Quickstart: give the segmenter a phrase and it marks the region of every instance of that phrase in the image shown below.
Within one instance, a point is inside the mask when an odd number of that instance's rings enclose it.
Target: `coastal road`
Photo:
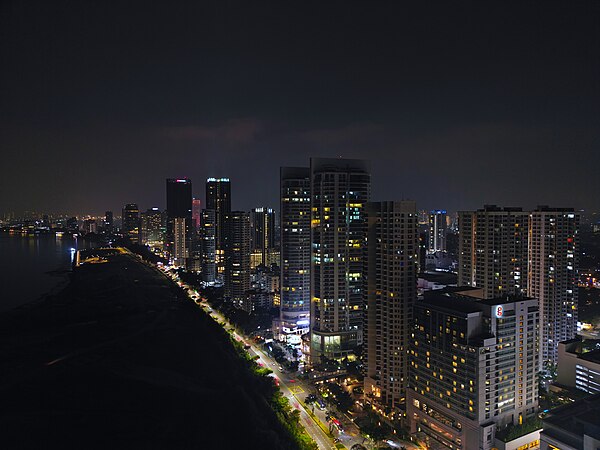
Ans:
[[[284,374],[278,369],[279,364],[252,342],[248,339],[234,331],[233,335],[235,339],[244,342],[250,345],[249,353],[258,357],[257,362],[273,371],[273,375],[279,382],[279,387],[284,396],[289,400],[291,406],[300,411],[300,422],[307,432],[317,444],[320,450],[335,450],[336,448],[333,441],[311,416],[307,411],[302,400],[307,394],[300,386],[296,384],[296,380],[292,378],[293,382]],[[214,319],[230,327],[229,323],[225,317],[216,310],[211,307],[209,311]]]
[[[302,400],[307,394],[296,382],[296,380],[288,377],[278,369],[279,364],[263,351],[254,344],[250,344],[251,348],[249,350],[251,354],[258,356],[258,360],[263,366],[272,370],[274,376],[279,380],[279,387],[284,396],[289,400],[291,406],[300,411],[300,419],[301,423],[309,434],[315,441],[320,449],[327,450],[336,448],[332,440],[311,416],[307,411],[304,403]],[[240,337],[237,333],[235,337]]]

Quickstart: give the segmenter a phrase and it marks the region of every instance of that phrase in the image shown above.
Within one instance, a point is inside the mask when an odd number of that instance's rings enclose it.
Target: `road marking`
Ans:
[[[290,391],[294,393],[295,394],[299,394],[305,392],[303,388],[299,386],[291,386],[293,387],[289,387]]]

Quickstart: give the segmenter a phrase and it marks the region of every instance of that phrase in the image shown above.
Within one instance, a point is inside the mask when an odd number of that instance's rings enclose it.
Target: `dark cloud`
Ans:
[[[203,197],[203,180],[209,176],[229,176],[233,181],[234,207],[246,209],[261,204],[277,205],[279,165],[307,165],[309,156],[360,157],[372,159],[374,195],[379,198],[415,198],[421,207],[471,208],[489,202],[531,205],[546,203],[600,209],[598,177],[600,126],[600,5],[596,2],[509,2],[495,3],[308,2],[298,4],[219,1],[188,4],[150,3],[12,2],[0,4],[0,144],[1,148],[0,211],[31,209],[77,212],[117,209],[124,203],[136,200],[143,207],[164,204],[164,177],[191,176],[196,195]]]

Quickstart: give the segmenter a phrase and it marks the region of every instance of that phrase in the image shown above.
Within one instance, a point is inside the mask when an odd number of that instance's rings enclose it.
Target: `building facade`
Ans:
[[[367,204],[366,213],[367,226],[366,243],[366,252],[363,275],[364,287],[363,291],[366,307],[363,358],[366,372],[365,377],[365,393],[373,397],[375,401],[381,405],[395,409],[404,409],[408,364],[408,349],[410,334],[412,330],[412,309],[417,297],[418,243],[417,213],[415,203],[411,201],[400,202],[375,202]]]
[[[501,208],[494,205],[487,205],[481,210],[465,212],[459,212],[459,260],[458,285],[476,287],[482,289],[484,298],[493,298],[505,295],[525,295],[527,291],[528,247],[528,228],[529,214],[520,208]]]
[[[412,433],[418,433],[433,446],[440,445],[454,449],[473,449],[490,450],[495,447],[496,430],[520,423],[536,414],[538,403],[538,383],[537,379],[539,351],[538,347],[539,311],[536,299],[508,297],[482,300],[479,290],[455,288],[452,292],[435,291],[415,303],[414,312],[414,326],[410,347],[409,387],[407,391],[407,414]]]
[[[250,288],[250,229],[248,213],[240,211],[226,213],[224,220],[225,227],[224,238],[225,272],[225,297],[231,301],[233,305],[250,313],[252,312],[252,306],[248,296]]]
[[[201,244],[201,274],[203,282],[211,284],[216,281],[216,238],[215,231],[216,227],[215,210],[203,209],[202,212],[202,226],[200,234]]]
[[[132,242],[138,242],[139,236],[139,222],[140,218],[138,205],[134,203],[126,204],[122,210],[122,230],[123,236],[129,237]]]
[[[310,205],[310,168],[282,167],[280,171],[280,222],[281,226],[280,239],[280,267],[281,273],[280,316],[275,327],[278,331],[280,339],[295,345],[300,344],[301,336],[309,332],[310,302],[310,262],[311,254],[310,231],[311,224],[310,219],[311,212]]]
[[[560,342],[558,346],[557,374],[556,383],[562,386],[579,389],[589,394],[600,394],[600,350],[584,351],[581,336],[567,341]]]
[[[271,264],[273,260],[272,256],[275,251],[275,213],[272,208],[261,207],[250,210],[250,232],[251,258],[251,267],[254,268],[260,265],[267,266]]]
[[[206,209],[215,211],[215,256],[217,272],[217,276],[222,276],[225,270],[225,216],[231,212],[231,183],[229,178],[208,178],[206,184]]]
[[[526,295],[539,299],[541,319],[540,330],[541,353],[540,364],[547,367],[556,364],[558,355],[558,342],[571,339],[575,336],[578,313],[576,275],[578,267],[578,239],[579,217],[571,208],[550,208],[544,205],[528,213],[519,208],[500,208],[494,205],[486,205],[483,209],[473,212],[459,212],[459,269],[458,284],[482,288],[484,298],[492,298],[503,295]]]
[[[165,247],[171,261],[178,267],[187,267],[188,259],[191,255],[192,237],[193,228],[192,223],[192,181],[186,178],[178,179],[166,179],[166,202],[167,206],[166,211],[167,218],[166,243]]]
[[[190,228],[190,222],[188,218],[179,217],[170,218],[171,223],[172,243],[172,251],[170,255],[170,259],[174,267],[179,268],[186,268],[188,260],[190,256],[189,238]]]
[[[558,343],[576,337],[578,313],[578,291],[576,278],[577,274],[579,257],[578,241],[579,217],[571,208],[551,208],[543,206],[530,213],[529,246],[529,272],[527,281],[528,295],[538,298],[540,303],[541,325],[540,341],[541,345],[541,363],[546,366],[556,365],[558,358]]]
[[[143,245],[147,245],[154,248],[162,248],[164,241],[166,231],[163,227],[163,213],[157,208],[155,207],[141,213],[140,218],[140,237],[139,242]]]
[[[363,251],[365,242],[365,226],[364,211],[370,196],[370,172],[368,162],[363,160],[314,158],[311,161],[311,348],[311,358],[315,363],[323,357],[336,359],[350,355],[363,340],[362,332],[364,308],[362,290],[363,285],[362,274]]]
[[[447,210],[431,210],[429,216],[429,253],[446,252],[447,217]]]

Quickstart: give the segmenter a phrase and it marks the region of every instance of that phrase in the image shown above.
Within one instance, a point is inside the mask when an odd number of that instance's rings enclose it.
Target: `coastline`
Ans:
[[[0,233],[0,247],[2,251],[2,258],[6,265],[0,276],[0,283],[3,287],[3,295],[0,304],[0,316],[16,310],[26,310],[42,303],[47,299],[58,294],[69,285],[72,271],[68,250],[74,243],[70,241],[59,239],[49,235],[25,236],[4,233]]]

